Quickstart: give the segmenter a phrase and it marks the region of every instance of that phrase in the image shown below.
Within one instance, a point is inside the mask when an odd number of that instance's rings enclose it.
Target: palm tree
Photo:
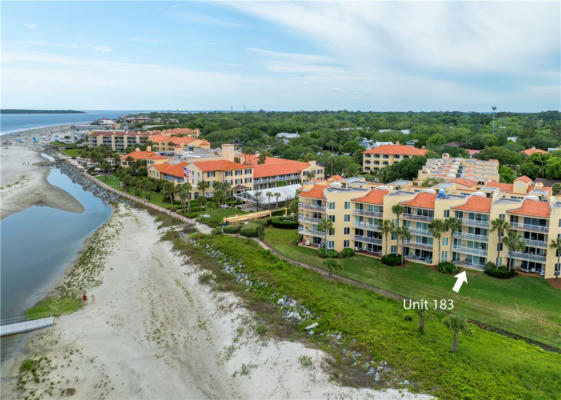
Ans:
[[[205,199],[205,190],[209,188],[210,186],[209,182],[202,180],[198,183],[197,187],[199,191],[200,190],[202,194],[202,198]],[[203,205],[203,210],[204,208],[204,201],[201,201],[201,205]]]
[[[386,246],[385,245],[387,254],[389,254],[388,245],[388,238],[389,234],[393,232],[394,226],[391,220],[382,220],[381,229],[382,234],[385,238]]]
[[[182,211],[185,212],[185,206],[187,197],[189,192],[186,186],[188,184],[183,184],[178,186],[178,192],[182,205]]]
[[[468,327],[466,319],[463,317],[455,315],[451,315],[443,321],[446,326],[453,332],[454,337],[453,341],[452,352],[455,353],[458,351],[458,338],[461,333],[471,334],[471,329]]]
[[[429,315],[429,310],[423,307],[420,307],[415,309],[415,311],[419,317],[419,325],[418,330],[421,335],[424,334],[424,321]]]
[[[275,208],[278,209],[278,202],[279,198],[281,195],[281,193],[277,192],[275,192],[274,195],[276,199],[276,204]]]
[[[445,231],[450,231],[450,244],[454,243],[453,242],[453,236],[454,232],[458,231],[461,232],[462,228],[462,222],[459,218],[452,217],[446,220],[445,221]]]
[[[395,228],[395,232],[399,240],[400,238],[401,240],[401,264],[405,263],[404,262],[404,244],[405,240],[410,240],[411,236],[411,235],[407,226],[403,226],[401,227]]]
[[[497,231],[498,239],[498,243],[500,244],[502,242],[503,236],[506,231],[507,234],[510,230],[510,224],[502,218],[498,218],[491,221],[491,232],[496,231]],[[496,262],[496,266],[499,267],[499,260],[501,252],[500,250],[499,250],[497,254]],[[499,249],[501,249],[500,245]]]
[[[432,234],[433,238],[437,239],[438,245],[438,256],[437,258],[440,262],[440,257],[441,251],[440,253],[441,245],[441,240],[442,233],[446,231],[446,222],[440,219],[434,219],[430,222],[429,226],[429,230]]]
[[[169,196],[170,200],[170,209],[173,209],[173,205],[175,193],[176,193],[176,187],[174,183],[172,182],[166,182],[164,188],[165,193]]]
[[[550,248],[556,251],[558,261],[557,264],[557,268],[561,268],[561,238],[558,237],[557,239],[552,239],[550,243]],[[559,270],[555,271],[555,276],[558,281],[559,278]]]
[[[269,191],[267,192],[265,193],[267,194],[265,194],[268,199],[269,208],[271,208],[270,205],[271,201],[271,197],[273,197],[273,193]]]
[[[509,257],[507,261],[507,266],[510,271],[512,266],[514,270],[514,267],[510,264],[512,264],[512,253],[516,251],[522,251],[525,249],[526,245],[520,235],[515,231],[509,231],[507,236],[503,237],[502,240],[503,244],[509,248]]]
[[[397,225],[399,228],[399,221],[400,215],[404,213],[405,209],[405,207],[399,204],[395,204],[397,205],[392,206],[392,211],[397,217]]]
[[[220,218],[221,204],[226,198],[226,194],[223,189],[219,189],[214,191],[214,200],[216,201],[217,205],[217,221],[219,224],[221,223]]]
[[[324,269],[325,267],[328,271],[328,280],[331,281],[332,275],[338,270],[342,269],[342,265],[337,260],[333,259],[328,259],[323,262]]]
[[[261,191],[257,191],[253,196],[253,198],[255,202],[256,207],[256,211],[259,211],[259,208],[262,203],[263,199],[263,194]]]
[[[325,233],[325,243],[324,243],[326,250],[327,248],[328,237],[329,231],[333,230],[333,223],[330,219],[326,218],[322,218],[318,224],[318,230]]]

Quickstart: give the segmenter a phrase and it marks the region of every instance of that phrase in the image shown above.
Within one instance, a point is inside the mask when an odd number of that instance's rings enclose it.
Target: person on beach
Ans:
[[[86,304],[87,302],[87,296],[85,290],[83,293],[82,300],[83,298],[83,303]]]
[[[91,300],[92,304],[95,304],[95,296],[93,293],[91,296]]]

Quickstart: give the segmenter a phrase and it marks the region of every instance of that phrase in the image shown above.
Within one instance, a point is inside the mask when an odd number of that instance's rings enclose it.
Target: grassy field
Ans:
[[[169,197],[157,192],[152,192],[150,200],[151,203],[155,204],[164,208],[170,208]],[[120,186],[120,182],[119,178],[114,175],[100,175],[95,177],[101,181],[112,187],[125,191],[125,189]],[[136,195],[133,188],[129,188],[126,192],[133,195]]]
[[[426,323],[426,332],[423,336],[417,333],[418,319],[413,312],[404,310],[401,304],[370,291],[335,282],[329,282],[315,273],[281,260],[251,241],[225,235],[196,237],[199,248],[185,243],[176,235],[173,239],[176,248],[200,259],[202,264],[208,257],[204,246],[208,245],[243,263],[243,272],[253,280],[264,281],[270,285],[254,285],[251,290],[252,296],[267,302],[271,291],[280,295],[286,295],[296,299],[319,317],[313,318],[319,323],[311,339],[334,356],[336,364],[342,368],[348,363],[340,346],[333,345],[327,334],[342,332],[343,347],[359,351],[365,359],[386,360],[392,368],[391,375],[411,381],[417,391],[432,394],[444,399],[556,399],[561,391],[561,355],[542,350],[538,347],[472,326],[472,335],[461,335],[459,353],[451,353],[452,335],[442,322],[443,313],[435,313]],[[309,320],[299,324],[301,329],[313,321]],[[215,261],[208,263],[207,268],[213,268]]]
[[[409,262],[403,267],[393,267],[382,264],[378,259],[359,255],[340,260],[343,267],[338,274],[415,299],[454,299],[455,311],[471,319],[550,345],[561,348],[561,291],[555,289],[542,278],[534,277],[519,277],[507,280],[492,278],[481,272],[467,270],[468,281],[457,295],[451,290],[456,280],[453,276],[437,272],[425,265]],[[298,261],[321,267],[323,260],[317,256],[314,249],[295,246],[297,231],[267,228],[264,241],[282,254]]]
[[[41,301],[31,308],[25,311],[26,316],[31,319],[42,318],[49,314],[53,314],[54,316],[58,316],[71,313],[80,309],[83,305],[82,299],[75,297],[68,297],[54,298],[50,297]]]
[[[81,149],[74,148],[72,149],[63,149],[62,151],[67,155],[71,157],[76,157],[80,155]]]

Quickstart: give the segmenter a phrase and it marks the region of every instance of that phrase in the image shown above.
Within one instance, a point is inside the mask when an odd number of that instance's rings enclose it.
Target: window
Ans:
[[[235,175],[242,175],[243,173],[243,171],[241,170],[236,170],[235,173]]]
[[[344,222],[350,222],[350,216],[351,218],[350,214],[345,214],[344,217]]]
[[[394,219],[392,220],[394,227],[397,227],[398,225],[398,220],[396,219]]]
[[[393,254],[397,254],[397,246],[391,246],[391,250],[390,253]]]
[[[449,218],[450,216],[450,210],[444,210],[444,218]]]
[[[349,248],[350,246],[350,241],[348,240],[344,240],[343,245],[344,243],[344,248]]]
[[[499,214],[499,218],[505,220],[505,214]]]
[[[447,261],[447,251],[442,251],[441,254],[441,262]]]
[[[498,243],[497,246],[497,251],[502,251],[503,249],[503,243],[501,242],[502,243]]]
[[[446,237],[442,239],[442,244],[443,246],[447,246],[448,244],[448,237]]]
[[[328,249],[334,249],[334,246],[335,242],[333,241],[328,241],[327,244]]]
[[[349,209],[351,208],[351,204],[352,203],[348,202],[343,203],[345,204],[344,206],[345,210]]]
[[[396,240],[397,236],[393,233],[392,232],[391,239],[392,240]]]
[[[252,180],[252,178],[245,178],[245,183],[250,183]]]
[[[335,215],[330,215],[328,216],[329,220],[331,220],[333,222],[335,222]]]
[[[215,173],[214,171],[211,171],[207,172],[207,176],[210,177],[208,178],[215,177]]]
[[[251,174],[251,169],[245,169],[245,174]]]
[[[335,204],[337,203],[333,202],[328,202],[328,209],[333,210],[335,209]]]
[[[350,234],[350,229],[349,227],[345,227],[344,230],[344,234],[346,235]]]

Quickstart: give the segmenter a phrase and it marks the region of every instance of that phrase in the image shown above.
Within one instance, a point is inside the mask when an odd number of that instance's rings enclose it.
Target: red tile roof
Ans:
[[[300,192],[299,197],[313,198],[316,199],[325,199],[324,191],[326,187],[327,186],[323,185],[314,184],[312,188],[309,190],[305,192]]]
[[[529,149],[527,149],[520,152],[523,153],[529,156],[535,153],[545,153],[547,152],[541,149],[531,148]]]
[[[146,132],[124,131],[117,131],[108,130],[104,131],[91,131],[88,136],[123,136],[127,135],[128,136],[133,136],[148,137],[151,135],[150,134]]]
[[[524,200],[521,207],[517,209],[506,211],[509,213],[513,214],[530,216],[541,217],[549,217],[550,213],[550,206],[547,201],[529,200]]]
[[[155,167],[161,174],[170,175],[182,178],[184,177],[184,173],[183,168],[188,164],[185,162],[179,162],[181,163],[173,164],[166,163],[158,164],[154,165],[154,169]]]
[[[482,150],[467,149],[468,154],[472,156],[480,152]]]
[[[422,208],[434,208],[436,197],[437,199],[437,194],[430,193],[426,192],[419,192],[412,200],[401,203],[403,205]]]
[[[254,172],[254,178],[258,178],[272,176],[276,176],[290,174],[300,174],[302,170],[310,166],[309,163],[290,160],[286,160],[280,159],[280,160],[271,162],[267,162],[267,160],[265,164],[258,164],[253,166]]]
[[[382,145],[362,152],[365,154],[376,154],[399,155],[403,155],[420,156],[424,155],[427,151],[426,149],[422,149],[416,148],[412,146],[403,145],[399,145],[395,144],[396,145]]]
[[[345,179],[342,176],[338,175],[334,175],[332,176],[327,180],[335,181],[339,181]]]
[[[186,144],[192,143],[192,142],[200,140],[200,139],[193,138],[189,137],[178,137],[159,135],[154,135],[149,137],[149,141],[156,143],[174,143],[175,145]]]
[[[489,213],[491,208],[492,199],[490,198],[473,195],[468,198],[467,203],[451,208],[458,210],[470,211],[484,213]]]
[[[524,175],[522,176],[517,178],[513,181],[521,180],[527,183],[532,183],[532,182],[531,178],[528,177]]]
[[[513,189],[513,184],[505,183],[501,183],[493,181],[490,181],[485,184],[487,187],[498,188],[502,191],[512,193]]]
[[[200,161],[192,162],[195,166],[199,168],[202,172],[219,171],[223,171],[238,170],[248,168],[252,168],[252,167],[238,163],[233,162],[225,160],[210,160],[208,161]]]
[[[121,160],[124,161],[129,157],[131,157],[136,160],[148,160],[163,159],[167,159],[167,157],[162,156],[157,153],[150,151],[135,151],[128,154],[121,156]]]
[[[469,179],[463,178],[458,178],[456,179],[450,180],[450,182],[456,183],[461,185],[469,187],[473,187],[477,185],[477,182]]]
[[[385,195],[389,193],[389,191],[388,190],[378,189],[372,189],[364,196],[360,198],[353,199],[353,201],[362,203],[377,204],[383,204],[383,200]]]

